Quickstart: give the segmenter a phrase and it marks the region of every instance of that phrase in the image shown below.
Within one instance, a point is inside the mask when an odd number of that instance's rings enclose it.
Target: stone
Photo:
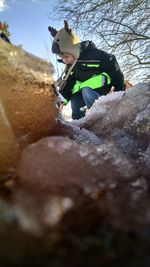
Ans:
[[[133,165],[112,142],[108,142],[97,146],[90,144],[80,144],[66,137],[56,136],[52,137],[47,137],[42,139],[37,142],[33,143],[23,150],[20,160],[17,167],[17,174],[20,179],[21,184],[33,187],[33,190],[44,190],[49,187],[51,188],[64,187],[71,185],[79,186],[84,189],[89,186],[93,192],[99,188],[98,184],[104,181],[105,185],[111,182],[117,183],[118,179],[127,180],[131,180],[136,177],[137,173]]]
[[[148,149],[150,142],[150,103],[150,83],[142,83],[134,86],[125,92],[115,92],[106,96],[103,96],[98,99],[91,108],[87,116],[77,121],[74,121],[70,124],[77,127],[81,129],[86,129],[96,135],[101,140],[112,140],[121,150],[124,153],[133,160],[137,162],[137,168],[141,168],[146,175],[149,176],[149,167],[144,158],[148,159],[149,155]],[[148,156],[144,157],[145,153]]]
[[[9,44],[0,39],[0,124],[1,128],[0,137],[0,176],[5,175],[10,169],[15,167],[22,149],[26,145],[43,137],[49,135],[56,133],[57,130],[56,119],[58,112],[55,106],[55,101],[56,97],[52,89],[53,77],[52,79],[53,69],[52,64],[44,61],[43,60],[28,53],[21,48]]]
[[[83,199],[94,199],[104,191],[111,190],[117,188],[119,183],[132,182],[137,178],[137,172],[133,165],[118,149],[114,144],[110,142],[100,145],[84,144],[80,144],[66,137],[56,136],[54,137],[46,137],[37,142],[31,144],[23,150],[16,172],[18,177],[18,192],[15,193],[15,201],[18,210],[23,210],[23,213],[26,214],[26,218],[36,218],[37,225],[47,225],[47,219],[45,219],[45,207],[50,207],[53,195],[60,214],[65,211],[61,207],[65,198],[69,204],[70,202],[69,209],[75,209],[83,203]],[[22,215],[19,220],[24,227],[25,218],[22,221]],[[51,214],[49,208],[49,218],[51,218]],[[36,211],[40,210],[40,214],[41,215]],[[59,218],[57,222],[60,222]]]
[[[150,246],[150,218],[149,191],[150,187],[149,176],[150,156],[149,133],[149,92],[147,84],[134,87],[127,92],[118,92],[99,99],[91,109],[86,117],[80,120],[67,123],[60,119],[58,124],[59,130],[59,135],[44,137],[26,146],[21,153],[16,169],[16,182],[11,190],[7,204],[0,200],[0,257],[2,266],[17,266],[21,267],[28,266],[45,266],[74,267],[125,266],[148,267],[150,262],[149,250]]]

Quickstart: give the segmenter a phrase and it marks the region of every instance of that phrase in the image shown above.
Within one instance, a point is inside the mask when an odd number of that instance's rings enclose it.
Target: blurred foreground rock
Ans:
[[[52,76],[53,70],[52,65],[26,52],[22,49],[11,45],[0,39],[0,130],[0,175],[6,174],[9,169],[16,166],[22,147],[45,136],[50,135],[55,133],[57,128],[55,119],[56,119],[58,113],[55,107],[55,96],[51,87],[53,80]]]
[[[86,117],[78,121],[66,122],[60,118],[58,125],[60,135],[48,136],[32,143],[23,149],[21,156],[16,168],[16,182],[9,192],[9,198],[3,196],[0,200],[0,252],[1,266],[14,267],[34,266],[77,267],[107,267],[111,266],[120,267],[148,267],[150,263],[150,190],[149,173],[150,160],[149,127],[150,123],[149,110],[149,89],[148,84],[133,87],[126,93],[118,92],[99,99],[91,109]]]

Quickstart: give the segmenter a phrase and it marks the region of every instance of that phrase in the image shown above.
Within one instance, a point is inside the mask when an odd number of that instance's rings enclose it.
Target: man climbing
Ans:
[[[124,83],[124,76],[114,55],[106,53],[105,51],[98,49],[92,41],[84,41],[80,43],[78,38],[73,32],[66,21],[64,21],[64,28],[58,31],[55,29],[49,26],[48,29],[54,38],[52,45],[52,53],[56,54],[60,57],[59,62],[63,62],[66,66],[65,68],[63,81],[59,80],[58,88],[61,83],[60,92],[65,99],[64,102],[68,103],[67,102],[71,100],[72,115],[72,119],[78,119],[85,116],[85,105],[89,109],[93,105],[94,101],[100,97],[100,96],[108,94],[113,85],[115,91],[125,90]]]

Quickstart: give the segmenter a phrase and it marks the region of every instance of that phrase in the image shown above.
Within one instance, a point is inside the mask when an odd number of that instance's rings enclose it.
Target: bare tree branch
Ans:
[[[70,21],[75,29],[80,29],[80,33],[83,37],[91,39],[96,43],[98,47],[111,53],[115,53],[124,72],[125,76],[141,81],[145,81],[149,78],[150,52],[150,24],[149,20],[150,8],[150,4],[149,0],[59,0],[59,2],[51,14],[51,18],[62,20],[65,18]]]

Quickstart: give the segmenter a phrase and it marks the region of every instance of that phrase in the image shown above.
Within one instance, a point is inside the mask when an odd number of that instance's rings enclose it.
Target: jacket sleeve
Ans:
[[[120,91],[125,90],[124,81],[124,76],[122,72],[115,56],[111,54],[109,54],[101,50],[99,50],[100,68],[101,71],[104,72],[108,73],[111,79],[111,85],[115,87],[115,91]]]
[[[108,73],[111,78],[111,85],[115,87],[115,91],[121,91],[125,90],[124,81],[124,76],[117,61],[115,56],[113,55],[111,56],[112,60],[112,64],[110,70],[109,69]]]
[[[61,91],[60,89],[60,92],[64,98],[68,101],[70,101],[72,96],[72,90],[74,85],[76,81],[73,75],[69,75],[68,79],[67,80],[62,89]]]

